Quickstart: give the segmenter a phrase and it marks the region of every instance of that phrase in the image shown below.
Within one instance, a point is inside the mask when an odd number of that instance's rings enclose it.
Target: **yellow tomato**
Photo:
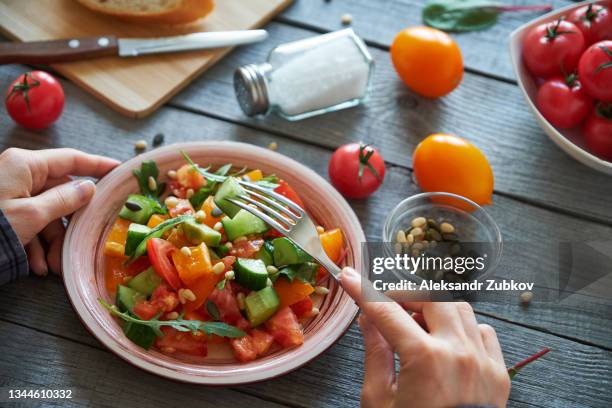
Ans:
[[[487,159],[478,148],[464,139],[453,135],[443,134],[432,134],[422,141],[415,150],[413,157],[413,165],[415,178],[423,191],[430,192],[447,192],[457,194],[470,199],[480,205],[492,204],[494,179],[493,172]]]
[[[463,76],[463,62],[461,52],[454,40],[447,34],[439,30],[427,27],[410,27],[397,34],[390,49],[393,64],[398,74],[404,83],[416,93],[429,98],[436,98],[448,94],[458,86]]]

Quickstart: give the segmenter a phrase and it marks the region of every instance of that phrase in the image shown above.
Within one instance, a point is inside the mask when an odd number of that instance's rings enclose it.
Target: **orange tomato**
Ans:
[[[279,305],[279,309],[297,303],[314,292],[314,288],[309,284],[296,279],[290,281],[280,276],[276,281],[273,286],[279,298],[280,303]]]
[[[487,159],[478,148],[464,139],[453,135],[443,134],[434,134],[429,136],[420,143],[414,151],[413,160],[414,175],[422,190],[428,192],[448,192],[463,196],[481,205],[491,204],[494,184],[493,172]]]
[[[212,265],[209,251],[205,243],[201,243],[198,247],[190,247],[191,253],[190,257],[184,254],[180,251],[174,251],[172,254],[172,259],[182,282],[186,285],[188,285],[194,282],[203,276],[212,272]]]
[[[397,34],[390,49],[393,64],[398,74],[404,83],[416,93],[429,98],[436,98],[448,94],[458,86],[463,76],[463,62],[461,52],[454,40],[447,34],[442,31],[428,27],[410,27]]]

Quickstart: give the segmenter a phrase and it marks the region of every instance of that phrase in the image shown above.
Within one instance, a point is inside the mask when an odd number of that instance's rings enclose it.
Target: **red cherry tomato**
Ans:
[[[177,290],[182,287],[177,271],[170,258],[172,252],[176,250],[176,247],[169,242],[160,238],[152,238],[147,241],[147,250],[149,259],[156,273],[166,281],[173,289]]]
[[[585,42],[583,34],[578,27],[572,23],[561,20],[555,22],[538,25],[528,32],[523,41],[523,59],[527,67],[532,74],[538,77],[548,78],[548,77],[568,74],[573,72],[577,66],[581,55],[585,48]]]
[[[305,208],[303,202],[299,196],[295,191],[286,181],[281,179],[279,181],[279,185],[274,191],[279,194],[282,195],[295,203],[303,209]]]
[[[371,146],[360,143],[354,143],[341,146],[334,153],[331,158],[328,169],[330,179],[332,183],[340,193],[349,198],[359,199],[367,197],[377,190],[383,181],[385,173],[385,168],[384,161],[378,150]]]
[[[46,128],[58,119],[63,110],[64,104],[64,92],[60,83],[51,75],[42,71],[32,71],[19,76],[10,86],[6,94],[5,102],[7,111],[13,120],[20,125],[26,128],[36,130]]]
[[[612,14],[608,8],[601,5],[591,3],[586,6],[581,7],[575,10],[569,15],[568,20],[576,25],[583,33],[587,46],[596,42],[612,38]]]
[[[575,76],[571,75],[566,79],[559,77],[553,78],[545,82],[538,91],[536,102],[538,109],[547,120],[554,126],[560,128],[571,128],[582,123],[592,110],[593,104],[592,99],[588,96]]]
[[[602,41],[594,44],[585,51],[580,60],[578,71],[581,82],[586,92],[592,97],[600,101],[607,102],[612,102],[612,40],[608,41]]]
[[[605,160],[612,161],[612,104],[601,104],[593,112],[584,124],[583,131],[586,146],[592,153]]]

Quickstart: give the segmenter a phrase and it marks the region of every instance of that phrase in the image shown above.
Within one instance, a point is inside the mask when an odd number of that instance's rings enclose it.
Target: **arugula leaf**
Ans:
[[[152,229],[143,239],[136,248],[134,252],[127,262],[129,264],[136,260],[138,258],[146,253],[146,247],[147,241],[153,238],[160,238],[167,230],[188,220],[196,221],[194,217],[190,215],[181,216],[169,219],[161,223]]]
[[[278,276],[284,276],[290,281],[297,279],[303,282],[313,284],[315,281],[317,272],[319,268],[319,265],[313,262],[307,262],[300,264],[287,266],[279,270]]]
[[[112,314],[128,322],[136,323],[141,325],[149,327],[154,331],[157,336],[163,336],[163,332],[159,329],[163,326],[167,326],[183,332],[192,332],[201,331],[207,334],[215,334],[222,337],[235,338],[243,337],[247,334],[236,327],[220,322],[205,322],[197,320],[186,320],[181,316],[174,320],[158,320],[159,315],[150,320],[141,320],[130,315],[129,312],[121,312],[115,305],[111,305],[99,298],[98,302]]]
[[[151,161],[142,161],[140,169],[134,169],[133,172],[134,176],[137,178],[141,193],[146,196],[151,197],[157,199],[164,192],[166,185],[165,183],[158,182],[159,170],[155,161],[149,160]],[[157,189],[153,190],[149,188],[149,177],[151,177],[156,181],[156,185]]]

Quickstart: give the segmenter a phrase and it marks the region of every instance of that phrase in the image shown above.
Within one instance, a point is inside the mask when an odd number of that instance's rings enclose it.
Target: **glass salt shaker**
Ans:
[[[234,85],[237,98],[242,109],[248,116],[265,115],[274,112],[289,120],[297,120],[358,105],[366,98],[371,80],[374,62],[363,41],[350,28],[319,36],[280,45],[270,52],[267,62],[259,64],[248,64],[237,69],[234,76]]]

